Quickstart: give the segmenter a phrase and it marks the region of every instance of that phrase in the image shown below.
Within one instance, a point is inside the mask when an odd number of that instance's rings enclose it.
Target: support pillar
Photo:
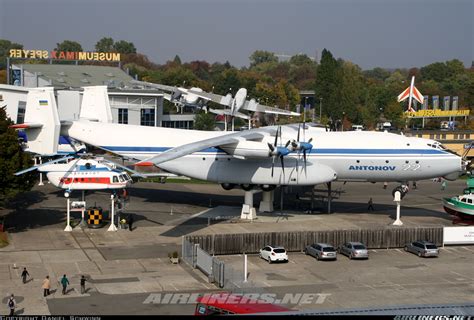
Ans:
[[[328,202],[327,213],[330,214],[331,212],[332,193],[332,188],[331,190],[332,184],[330,181],[328,184]]]
[[[252,220],[256,218],[256,210],[253,206],[253,195],[255,191],[245,191],[245,202],[243,205],[241,213],[241,219],[248,220]]]
[[[111,223],[107,231],[117,231],[117,227],[115,226],[114,219],[115,201],[115,196],[113,193],[111,196]]]
[[[43,186],[44,185],[43,180],[43,176],[42,172],[39,173],[40,179],[38,186],[39,184],[39,186]],[[39,157],[39,163],[41,166],[42,162],[42,158],[40,157]]]
[[[401,193],[398,191],[396,191],[394,195],[394,203],[395,201],[397,205],[396,214],[396,219],[393,225],[398,226],[404,225],[403,224],[400,218],[400,214],[401,198]]]
[[[248,265],[247,254],[244,254],[244,277],[243,281],[246,282],[247,282],[248,270]]]
[[[73,231],[72,230],[72,228],[70,224],[70,200],[68,196],[67,201],[67,224],[65,229],[64,230],[64,231],[69,232]]]
[[[260,202],[259,211],[260,212],[273,212],[274,210],[273,204],[274,198],[274,190],[270,191],[263,191],[262,201]]]
[[[84,205],[84,207],[81,212],[81,220],[77,227],[75,228],[83,228],[87,227],[87,224],[84,218],[86,205]],[[81,201],[85,203],[85,192],[86,191],[82,190],[82,194]]]

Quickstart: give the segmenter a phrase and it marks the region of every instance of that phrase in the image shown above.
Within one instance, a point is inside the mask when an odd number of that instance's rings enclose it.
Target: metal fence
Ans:
[[[365,244],[369,249],[388,248],[401,248],[407,243],[420,239],[425,239],[433,242],[438,245],[442,245],[443,241],[443,227],[441,227],[404,228],[390,227],[379,229],[366,229],[323,231],[304,231],[261,233],[229,234],[205,235],[198,235],[186,236],[185,240],[199,245],[204,251],[210,252],[214,255],[219,255],[249,253],[258,253],[260,249],[266,245],[275,245],[284,246],[287,251],[302,251],[306,246],[316,242],[330,243],[337,246],[349,241],[359,241]]]

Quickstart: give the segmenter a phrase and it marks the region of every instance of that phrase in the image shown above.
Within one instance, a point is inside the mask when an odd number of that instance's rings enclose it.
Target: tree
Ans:
[[[299,54],[292,56],[289,61],[289,64],[299,66],[316,64],[305,54]]]
[[[0,108],[0,205],[3,205],[17,195],[18,193],[27,191],[31,189],[34,183],[33,173],[29,173],[15,177],[14,173],[30,166],[31,162],[31,158],[28,154],[23,152],[18,142],[18,136],[15,130],[8,127],[13,123],[10,118],[7,117],[5,108]]]
[[[83,51],[82,45],[77,42],[68,40],[64,40],[63,42],[57,44],[55,51],[74,52],[79,52]]]
[[[210,131],[214,130],[215,126],[215,118],[213,114],[202,112],[200,112],[195,115],[194,129],[199,130]]]
[[[339,94],[339,87],[341,86],[342,78],[342,74],[339,63],[333,56],[329,50],[323,48],[320,65],[317,70],[315,90],[315,95],[316,99],[323,98],[323,113],[329,115],[334,121],[342,117],[342,110],[339,104],[340,95]]]
[[[249,57],[250,61],[250,66],[251,68],[265,62],[278,62],[278,58],[272,52],[260,50],[257,50]]]
[[[179,55],[175,55],[174,60],[173,58],[173,62],[177,65],[181,65],[182,63],[180,58]]]
[[[114,41],[112,38],[108,37],[104,37],[98,41],[95,46],[95,50],[98,52],[113,52],[114,50]]]
[[[8,40],[4,39],[0,39],[0,70],[2,70],[6,69],[6,59],[9,55],[10,50],[13,49],[23,49],[23,45],[16,43],[14,43]]]
[[[137,51],[133,43],[132,42],[128,42],[124,40],[120,40],[120,41],[115,42],[113,46],[114,51],[115,51],[122,54],[135,54]]]

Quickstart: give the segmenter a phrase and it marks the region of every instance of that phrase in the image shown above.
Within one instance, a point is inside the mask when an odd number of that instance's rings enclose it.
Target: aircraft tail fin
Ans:
[[[424,97],[414,85],[415,80],[415,76],[412,76],[411,82],[410,86],[401,93],[397,98],[398,102],[405,101],[403,100],[409,99],[409,102],[407,111],[410,112],[416,111],[411,107],[412,103],[413,98],[421,104],[423,104],[424,100]]]
[[[83,97],[81,105],[80,116],[79,114],[80,119],[99,122],[112,123],[112,116],[110,104],[107,91],[107,86],[91,86],[87,87],[83,87],[84,89]]]
[[[42,155],[53,155],[57,153],[58,147],[58,143],[60,132],[60,122],[54,94],[54,88],[46,87],[30,89],[27,96],[27,100],[24,123],[10,126],[16,129],[24,129],[28,140],[26,151]]]

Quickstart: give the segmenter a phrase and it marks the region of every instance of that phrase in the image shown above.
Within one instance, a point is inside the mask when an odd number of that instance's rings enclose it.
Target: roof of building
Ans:
[[[75,88],[86,86],[103,85],[107,85],[110,87],[115,87],[130,86],[129,82],[134,79],[121,69],[117,67],[103,66],[79,65],[45,64],[23,64],[14,66],[21,67],[25,71],[34,74],[36,73],[39,77],[50,81],[52,86],[56,87]]]

